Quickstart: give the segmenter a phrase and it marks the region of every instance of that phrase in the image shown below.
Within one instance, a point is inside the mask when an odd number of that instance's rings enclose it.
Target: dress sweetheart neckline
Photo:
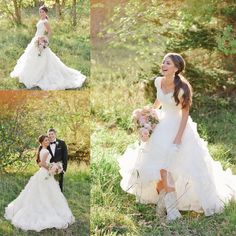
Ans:
[[[46,19],[38,19],[40,20],[37,22],[43,21],[41,22],[48,20]]]
[[[173,91],[172,91],[165,93],[162,89],[161,87],[160,89],[163,95],[165,95],[165,96],[169,94],[173,94]]]
[[[163,89],[162,88],[162,84],[161,86],[163,78],[161,78],[160,81],[160,86],[159,86],[161,91],[164,95],[173,94],[175,92],[173,91],[172,91],[165,93]]]

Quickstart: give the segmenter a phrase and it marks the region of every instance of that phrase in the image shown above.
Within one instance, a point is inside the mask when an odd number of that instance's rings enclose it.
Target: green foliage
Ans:
[[[51,14],[55,15],[55,0],[37,1],[33,0],[12,0],[10,1],[0,0],[0,16],[8,19],[11,23],[15,24],[20,25],[25,21],[17,18],[16,12],[18,11],[21,18],[22,12],[22,10],[26,9],[30,9],[36,6],[38,11],[38,7],[44,3],[48,8],[50,13]],[[76,7],[77,11],[77,16],[80,20],[82,16],[83,17],[89,18],[90,6],[89,1],[87,0],[79,0],[81,1],[77,1]],[[71,1],[65,1],[65,4],[63,5],[59,2],[60,4],[61,18],[66,19],[70,24],[72,23],[72,19],[71,15],[73,5],[73,1],[69,0]],[[14,1],[15,1],[16,4],[14,4]]]
[[[0,3],[0,15],[1,17],[5,17],[9,19],[13,23],[20,25],[22,23],[21,18],[21,8],[26,7],[32,6],[33,2],[32,0],[27,0],[21,1],[23,0],[7,1],[1,0]]]
[[[27,128],[30,128],[26,126],[22,122],[26,117],[28,113],[22,113],[17,115],[14,117],[7,116],[5,117],[1,117],[0,124],[0,135],[1,143],[0,150],[1,156],[0,163],[0,167],[3,168],[16,163],[19,165],[26,163],[35,155],[27,150],[32,147],[32,143],[35,143],[35,137],[33,140],[32,135],[29,135],[33,132]]]
[[[207,27],[205,25],[201,25],[197,22],[192,22],[192,24],[191,28],[187,28],[183,29],[180,33],[182,36],[175,38],[174,37],[168,40],[166,47],[166,51],[171,51],[182,52],[186,50],[198,48],[201,48],[209,50],[213,50],[217,47],[215,36],[216,38],[217,32],[218,33],[216,29]]]
[[[83,161],[89,164],[89,158],[90,136],[89,129],[90,125],[89,102],[89,92],[85,90],[78,93],[76,91],[58,92],[40,92],[35,98],[32,93],[33,92],[26,93],[22,99],[19,92],[15,92],[14,98],[3,101],[2,110],[0,117],[0,135],[1,141],[0,154],[0,169],[5,168],[13,164],[27,164],[29,158],[35,157],[35,149],[37,146],[37,137],[42,134],[46,133],[48,128],[53,127],[58,131],[58,138],[64,139],[67,144],[69,151],[69,158],[79,161]],[[29,152],[32,148],[34,152]],[[2,100],[4,97],[2,93]]]
[[[234,87],[236,83],[235,70],[235,59],[233,56],[235,53],[235,12],[236,6],[234,1],[228,1],[225,4],[218,0],[198,1],[193,0],[165,2],[156,0],[154,1],[144,1],[136,0],[134,1],[128,1],[123,5],[118,4],[114,11],[109,16],[109,20],[104,25],[104,29],[100,34],[108,44],[110,49],[125,50],[127,55],[133,58],[133,62],[130,66],[138,69],[142,74],[143,79],[146,80],[150,75],[150,67],[144,65],[148,63],[155,67],[155,75],[159,74],[158,68],[165,53],[172,51],[181,53],[184,57],[187,63],[186,76],[194,86],[194,91],[199,93],[203,91],[209,94],[215,93],[226,94],[230,92],[235,93]],[[135,81],[138,77],[133,78]]]
[[[223,29],[222,35],[218,38],[218,46],[219,50],[223,52],[226,55],[232,55],[236,54],[236,42],[235,35],[236,37],[236,32],[233,31],[233,28],[230,24]]]
[[[236,12],[235,1],[233,0],[229,1],[228,2],[228,3],[224,5],[225,6],[221,9],[221,13],[230,21],[236,21]]]

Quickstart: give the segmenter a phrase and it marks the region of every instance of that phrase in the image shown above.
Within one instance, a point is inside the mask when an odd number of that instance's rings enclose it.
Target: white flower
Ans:
[[[133,116],[136,128],[137,128],[139,133],[139,137],[142,141],[146,142],[150,137],[159,121],[156,110],[154,108],[147,106],[146,106],[142,109],[137,109],[133,111]]]
[[[144,123],[144,128],[146,128],[148,130],[152,130],[152,127],[150,123],[146,123],[145,125]]]

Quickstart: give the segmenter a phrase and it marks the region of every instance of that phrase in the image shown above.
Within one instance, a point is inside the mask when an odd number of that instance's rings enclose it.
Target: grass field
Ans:
[[[124,152],[127,146],[137,140],[136,134],[132,130],[131,114],[134,109],[151,103],[154,95],[145,96],[145,89],[142,81],[152,76],[149,72],[150,68],[149,62],[141,62],[137,63],[133,60],[133,56],[126,51],[118,50],[106,50],[102,52],[94,50],[93,57],[91,92],[91,102],[93,119],[92,128],[93,130],[91,139],[92,155],[91,218],[91,235],[101,235],[114,236],[118,235],[147,236],[169,235],[194,236],[236,235],[236,204],[232,203],[226,207],[224,214],[208,217],[192,212],[183,213],[183,219],[167,224],[155,216],[155,205],[143,205],[135,202],[135,197],[123,192],[120,187],[120,179],[118,164],[116,159]],[[232,97],[224,98],[217,95],[208,95],[200,94],[200,97],[195,94],[193,100],[193,105],[190,114],[194,121],[198,123],[198,130],[201,136],[208,141],[208,145],[210,152],[215,160],[219,160],[225,168],[230,167],[236,175],[236,100]]]
[[[75,163],[69,161],[68,169],[65,175],[64,180],[64,194],[75,218],[75,223],[70,226],[66,229],[62,230],[52,229],[44,230],[38,233],[31,231],[25,232],[12,226],[9,221],[5,220],[4,216],[4,210],[8,203],[9,203],[17,197],[28,181],[30,177],[37,171],[38,167],[33,163],[28,166],[24,171],[17,171],[12,168],[14,170],[9,173],[3,173],[0,175],[1,179],[0,184],[0,193],[1,191],[0,200],[0,235],[19,236],[31,236],[35,235],[52,236],[76,236],[74,235],[89,236],[90,203],[90,180],[89,176],[88,167],[83,166],[79,166]]]
[[[72,27],[68,19],[67,18],[58,22],[53,14],[49,15],[49,19],[52,30],[52,36],[50,42],[50,48],[62,61],[66,65],[75,69],[77,69],[87,76],[90,74],[90,58],[89,15],[84,14],[79,18],[77,27]],[[13,69],[17,61],[22,54],[34,35],[36,30],[36,24],[39,18],[37,8],[23,10],[23,25],[18,27],[11,24],[4,18],[0,18],[0,32],[1,36],[0,41],[0,89],[24,89],[25,87],[23,84],[19,83],[17,79],[10,78],[10,73]]]

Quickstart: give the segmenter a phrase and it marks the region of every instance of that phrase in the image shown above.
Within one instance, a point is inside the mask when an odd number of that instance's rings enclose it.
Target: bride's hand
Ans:
[[[48,37],[44,36],[40,36],[42,37],[38,37],[39,42],[43,42],[44,40],[48,41]]]
[[[173,150],[176,150],[174,151],[178,152],[181,144],[181,139],[177,137],[176,137],[173,142],[172,146]]]
[[[42,37],[38,37],[38,42],[41,43],[43,42],[43,38]]]
[[[180,147],[180,144],[172,144],[172,149],[174,152],[178,152]]]
[[[42,37],[42,39],[48,41],[48,37],[46,35]]]
[[[173,144],[178,145],[178,147],[181,143],[181,139],[177,137],[176,137],[173,142]]]

